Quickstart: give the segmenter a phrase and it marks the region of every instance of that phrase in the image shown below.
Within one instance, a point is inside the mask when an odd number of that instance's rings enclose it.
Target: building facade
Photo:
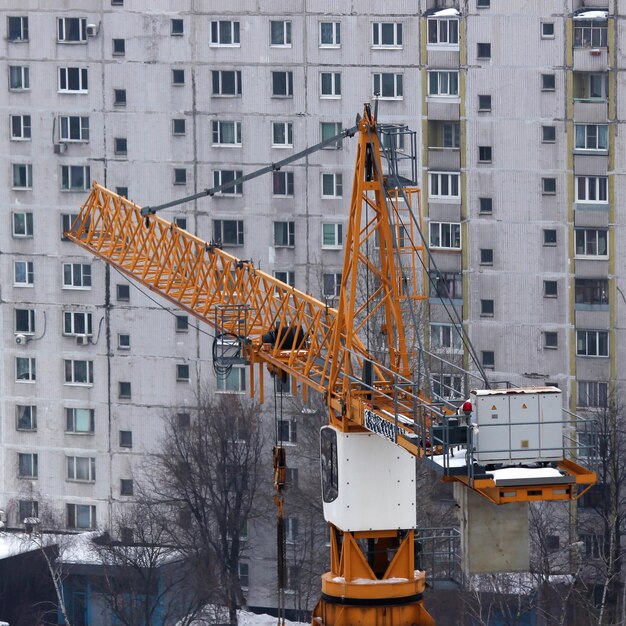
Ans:
[[[0,61],[8,81],[2,92],[0,231],[0,325],[3,348],[0,363],[0,505],[14,525],[46,506],[55,510],[70,530],[108,526],[117,507],[131,501],[144,456],[159,445],[163,415],[176,411],[183,425],[200,386],[210,380],[217,393],[246,392],[246,371],[235,369],[227,380],[216,382],[210,361],[210,338],[191,321],[62,238],[95,180],[142,205],[157,204],[215,186],[276,161],[353,125],[357,114],[377,94],[380,120],[418,130],[418,162],[431,274],[426,346],[475,371],[449,316],[455,308],[490,379],[561,387],[571,411],[602,406],[624,376],[619,369],[626,347],[623,319],[625,266],[618,252],[624,227],[620,209],[625,192],[621,127],[626,60],[617,44],[624,35],[624,11],[615,0],[412,0],[365,1],[341,0],[159,0],[86,0],[79,9],[24,0],[0,10]],[[206,240],[220,240],[226,249],[306,292],[332,301],[341,286],[342,249],[355,153],[354,141],[346,140],[280,170],[224,192],[162,212],[164,216]],[[268,603],[270,551],[244,567],[252,604]],[[432,370],[433,393],[460,399],[466,380],[459,369]],[[280,426],[297,447],[295,414]],[[297,520],[291,523],[293,545],[297,544]]]

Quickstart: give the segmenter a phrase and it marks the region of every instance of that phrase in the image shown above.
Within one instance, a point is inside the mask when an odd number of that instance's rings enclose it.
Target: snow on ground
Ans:
[[[238,626],[277,626],[278,622],[278,617],[265,614],[257,614],[243,610],[238,610]],[[207,607],[207,613],[210,617],[208,621],[200,619],[193,622],[191,626],[210,626],[216,622],[216,606]],[[304,623],[285,620],[284,622],[285,626],[310,626],[309,622]],[[222,622],[226,623],[227,619]]]

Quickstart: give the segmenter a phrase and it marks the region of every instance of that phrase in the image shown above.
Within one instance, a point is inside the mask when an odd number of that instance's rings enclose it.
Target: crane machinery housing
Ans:
[[[415,482],[415,461],[420,458],[447,480],[496,504],[575,499],[595,482],[594,472],[575,461],[575,424],[562,416],[561,391],[555,387],[490,389],[487,381],[459,406],[431,396],[428,386],[428,359],[414,311],[416,303],[427,297],[429,288],[416,172],[411,180],[402,176],[396,158],[381,159],[383,130],[369,104],[355,126],[329,141],[356,134],[358,143],[346,240],[341,290],[336,308],[286,284],[222,249],[219,242],[206,242],[154,214],[178,202],[142,208],[96,183],[66,237],[215,329],[214,357],[220,367],[244,362],[250,367],[251,391],[263,401],[264,371],[294,380],[305,397],[310,389],[323,395],[328,411],[328,424],[321,429],[322,498],[330,533],[330,570],[322,576],[322,595],[313,613],[313,623],[328,626],[426,626],[435,623],[423,605],[426,573],[415,569],[415,524],[419,496]],[[234,184],[276,169],[319,146],[226,184]],[[284,454],[275,453],[275,481],[279,489],[284,485]],[[222,187],[204,191],[184,200],[212,195]]]

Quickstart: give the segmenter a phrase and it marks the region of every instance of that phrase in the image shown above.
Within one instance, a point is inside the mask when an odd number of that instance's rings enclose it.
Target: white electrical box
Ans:
[[[415,457],[404,449],[379,435],[368,433],[344,433],[331,426],[325,426],[321,432],[322,489],[324,514],[325,519],[343,531],[359,531],[401,529],[415,528],[416,523],[416,491],[415,478],[416,464]]]
[[[492,390],[476,390],[469,393],[472,405],[471,422],[478,429],[474,437],[474,458],[479,463],[517,464],[555,461],[563,458],[563,430],[565,425],[562,412],[561,391],[555,387],[535,387]]]

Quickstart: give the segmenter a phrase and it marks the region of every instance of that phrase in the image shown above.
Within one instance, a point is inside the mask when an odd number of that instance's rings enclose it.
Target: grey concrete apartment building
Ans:
[[[210,361],[210,340],[185,316],[157,301],[62,238],[94,180],[143,205],[156,204],[199,191],[271,163],[352,125],[363,104],[378,93],[380,119],[416,129],[426,237],[438,269],[489,377],[522,385],[556,383],[564,392],[569,409],[580,411],[605,404],[612,385],[622,384],[626,344],[626,264],[619,252],[624,234],[624,72],[626,61],[619,43],[626,34],[626,14],[615,0],[360,0],[87,0],[79,3],[6,2],[0,10],[0,71],[6,78],[0,92],[0,341],[0,506],[14,526],[44,505],[54,507],[71,530],[107,526],[116,508],[130,501],[143,458],[159,444],[164,413],[176,411],[183,421],[200,384],[211,381],[218,393],[245,392],[245,371],[235,369],[228,380],[216,383]],[[342,248],[355,152],[354,142],[348,141],[229,191],[163,213],[203,239],[221,240],[225,248],[314,296],[334,298],[341,285]],[[434,286],[430,287],[428,348],[464,360],[461,345]],[[256,566],[253,554],[245,568],[251,604],[271,604],[270,550]],[[432,372],[434,393],[460,398],[464,377],[451,370]],[[297,450],[295,415],[284,427]]]

